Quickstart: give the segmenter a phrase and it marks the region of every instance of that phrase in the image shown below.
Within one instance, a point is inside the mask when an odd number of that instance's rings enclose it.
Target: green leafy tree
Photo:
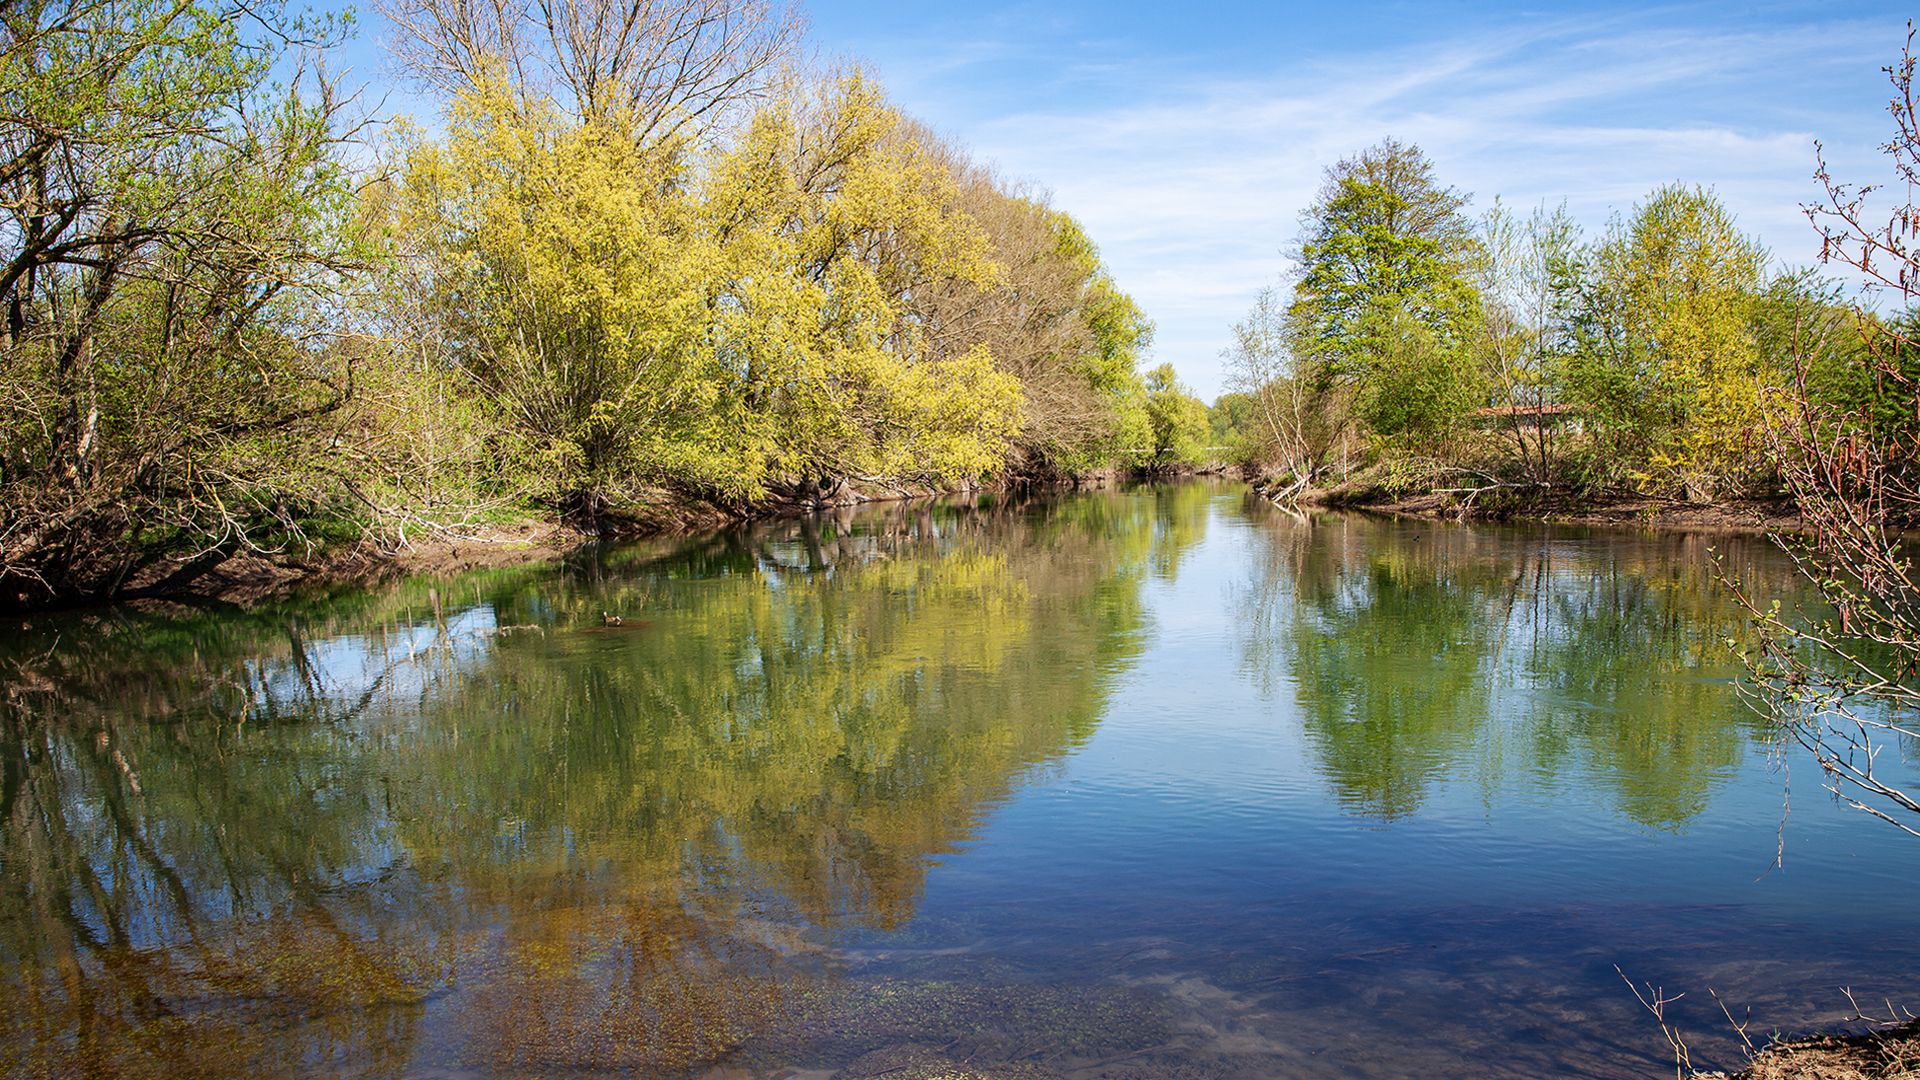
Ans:
[[[1091,346],[1081,355],[1077,368],[1110,417],[1105,426],[1105,438],[1080,459],[1090,464],[1110,464],[1121,447],[1137,443],[1149,424],[1138,364],[1152,344],[1155,327],[1131,296],[1122,291],[1106,267],[1099,262],[1097,250],[1076,221],[1061,231],[1062,252],[1086,272],[1081,314]]]
[[[1223,452],[1231,459],[1245,463],[1255,462],[1259,455],[1257,436],[1259,422],[1257,397],[1237,390],[1219,395],[1208,409],[1209,436],[1214,446],[1227,448]]]
[[[1289,318],[1295,325],[1294,347],[1313,368],[1312,378],[1347,383],[1355,387],[1357,415],[1380,437],[1426,439],[1445,429],[1484,395],[1468,349],[1478,317],[1478,298],[1469,275],[1479,248],[1471,221],[1464,214],[1470,197],[1435,180],[1431,163],[1417,147],[1389,139],[1331,167],[1315,202],[1304,215],[1304,229],[1294,258],[1296,273]]]
[[[1163,363],[1146,375],[1146,405],[1152,440],[1146,465],[1154,469],[1204,464],[1207,454],[1209,423],[1207,407],[1178,381],[1172,365]]]
[[[1467,343],[1437,333],[1431,324],[1406,307],[1382,303],[1369,309],[1361,325],[1374,353],[1355,392],[1355,415],[1377,439],[1402,452],[1440,447],[1471,411],[1485,403],[1487,385]]]

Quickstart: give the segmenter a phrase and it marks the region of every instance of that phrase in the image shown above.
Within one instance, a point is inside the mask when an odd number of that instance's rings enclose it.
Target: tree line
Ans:
[[[904,491],[1170,462],[1190,451],[1197,403],[1166,370],[1140,372],[1153,329],[1073,217],[902,114],[862,72],[801,62],[802,17],[765,0],[392,0],[395,51],[441,112],[427,123],[381,117],[329,71],[351,22],[220,0],[22,0],[0,14],[0,602],[109,595],[240,552],[367,538],[399,544],[412,532],[540,511],[605,531],[645,506],[688,501],[742,515],[771,500],[824,501],[847,487]]]
[[[1557,491],[1579,499],[1629,495],[1701,503],[1781,492],[1780,462],[1768,450],[1767,428],[1787,415],[1790,394],[1872,417],[1883,432],[1914,430],[1911,393],[1875,373],[1858,321],[1883,322],[1848,305],[1839,284],[1810,269],[1780,269],[1709,188],[1676,183],[1658,187],[1590,239],[1562,204],[1521,213],[1500,202],[1475,216],[1468,194],[1444,184],[1418,146],[1388,139],[1332,166],[1303,221],[1285,284],[1264,291],[1235,329],[1227,358],[1235,388],[1213,408],[1213,430],[1245,462],[1280,475],[1293,491],[1339,485],[1391,495],[1437,488],[1475,495]]]

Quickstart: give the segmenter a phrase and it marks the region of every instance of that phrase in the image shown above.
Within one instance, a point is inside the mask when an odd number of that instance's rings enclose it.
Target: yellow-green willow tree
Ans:
[[[405,542],[408,529],[459,526],[496,514],[562,513],[589,527],[618,526],[609,509],[698,501],[742,515],[765,497],[819,496],[851,480],[868,492],[962,488],[990,474],[1060,473],[1106,466],[1146,423],[1136,363],[1150,328],[1070,217],[976,177],[902,118],[870,81],[786,73],[802,25],[795,11],[763,0],[395,0],[384,6],[409,72],[443,97],[434,124],[406,128],[371,162],[356,147],[365,130],[323,63],[346,26],[243,5],[22,0],[0,18],[0,607],[173,589],[232,555],[308,557],[331,541]]]
[[[1765,250],[1739,230],[1732,216],[1710,190],[1674,184],[1655,190],[1593,250],[1581,292],[1575,351],[1567,365],[1568,395],[1590,409],[1603,469],[1638,483],[1705,502],[1749,482],[1766,461],[1760,437],[1762,390],[1776,371],[1757,348],[1756,319],[1767,276]]]
[[[1120,290],[1081,224],[1042,196],[1007,181],[918,125],[908,124],[904,132],[957,178],[962,208],[986,231],[999,272],[989,283],[953,279],[943,287],[915,289],[908,303],[935,351],[955,354],[984,344],[999,368],[1020,380],[1022,424],[1005,470],[1013,476],[1044,479],[1109,467],[1130,460],[1128,452],[1151,443],[1146,393],[1138,367],[1152,340],[1153,327],[1133,300]]]
[[[705,213],[728,262],[714,309],[714,336],[739,384],[740,426],[750,441],[744,491],[795,479],[827,483],[846,478],[919,481],[943,485],[975,479],[1002,464],[1019,423],[1020,383],[996,368],[985,344],[938,350],[910,305],[915,292],[959,284],[988,288],[1001,277],[986,233],[961,207],[955,178],[917,142],[899,136],[902,120],[874,84],[856,75],[789,93],[755,117],[736,148],[722,158],[707,181]]]
[[[410,269],[419,328],[528,444],[546,496],[601,501],[644,460],[666,469],[711,454],[712,376],[699,370],[706,327],[704,273],[717,260],[699,232],[699,207],[683,192],[687,150],[677,145],[640,146],[618,125],[603,120],[569,121],[546,100],[525,98],[503,84],[484,85],[455,99],[444,142],[407,145],[394,216],[403,261]],[[568,509],[593,513],[598,507],[584,502]]]
[[[705,152],[679,139],[642,143],[630,116],[569,117],[549,101],[503,84],[482,84],[457,98],[445,142],[407,144],[393,214],[424,328],[529,445],[543,496],[589,520],[651,485],[670,484],[727,498],[754,498],[782,485],[860,478],[948,485],[976,479],[1001,463],[1018,421],[1019,388],[982,347],[935,357],[903,301],[915,289],[952,279],[986,285],[997,275],[984,233],[958,208],[953,178],[909,141],[890,138],[901,120],[871,83],[855,76],[786,93],[755,116],[725,153]]]

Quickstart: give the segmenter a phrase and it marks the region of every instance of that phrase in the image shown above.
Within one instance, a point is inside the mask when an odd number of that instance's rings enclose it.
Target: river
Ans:
[[[1621,977],[1662,987],[1698,1065],[1738,1065],[1738,1038],[1713,995],[1764,1036],[1844,1019],[1849,1001],[1920,1004],[1920,842],[1828,798],[1813,763],[1781,747],[1739,693],[1745,621],[1717,583],[1716,559],[1769,593],[1799,596],[1787,563],[1761,539],[1289,516],[1224,483],[897,504],[698,538],[611,547],[567,560],[229,610],[114,610],[36,617],[0,627],[0,1063],[10,1075],[885,1077],[1644,1076],[1673,1068],[1666,1041]],[[1911,776],[1915,747],[1894,746],[1881,764]]]

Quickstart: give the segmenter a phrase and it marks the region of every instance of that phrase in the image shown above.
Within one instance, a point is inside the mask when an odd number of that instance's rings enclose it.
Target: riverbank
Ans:
[[[1301,508],[1354,510],[1388,516],[1438,520],[1510,522],[1638,528],[1671,531],[1755,534],[1799,532],[1804,524],[1791,500],[1733,499],[1704,504],[1632,494],[1581,497],[1562,490],[1487,489],[1396,495],[1374,485],[1309,490],[1298,494],[1291,502]],[[1254,480],[1253,490],[1264,493],[1274,489]]]
[[[695,533],[880,502],[902,502],[962,493],[923,488],[845,485],[830,490],[722,510],[709,504],[665,499],[619,517],[604,534],[593,534],[558,523],[537,521],[438,535],[396,551],[363,546],[306,564],[262,565],[264,559],[240,560],[211,576],[201,594],[225,602],[252,603],[300,586],[356,586],[416,573],[448,573],[560,557],[583,546],[608,540]],[[1643,498],[1621,498],[1599,503],[1562,498],[1534,500],[1468,514],[1468,521],[1517,521],[1677,531],[1757,534],[1796,531],[1801,523],[1789,504],[1748,500],[1702,505]],[[1389,500],[1302,499],[1302,506],[1323,509],[1351,509],[1388,516],[1438,520],[1460,520],[1458,499],[1444,495],[1430,494]],[[1217,473],[1205,470],[1181,476],[1139,476],[1109,470],[1038,487],[1101,488],[1128,480],[1180,479]],[[969,491],[1009,490],[1003,486]]]
[[[1913,1021],[1896,1028],[1865,1033],[1812,1035],[1781,1041],[1759,1051],[1750,1064],[1739,1072],[1698,1074],[1700,1080],[1915,1080],[1920,1077],[1920,1021]]]
[[[415,574],[446,574],[559,559],[582,548],[609,541],[696,534],[877,503],[897,502],[1010,489],[1011,485],[954,489],[884,481],[843,482],[826,487],[796,487],[753,502],[724,505],[662,489],[647,499],[613,509],[590,528],[530,512],[524,518],[416,527],[395,535],[266,551],[246,549],[225,553],[198,553],[160,559],[126,580],[114,596],[72,596],[39,600],[22,593],[0,592],[0,611],[19,613],[117,603],[168,602],[249,606],[303,589],[357,588]],[[1108,470],[1047,484],[1020,485],[1029,487],[1100,488],[1129,479],[1125,472]]]
[[[1462,519],[1472,521],[1525,521],[1538,523],[1642,528],[1677,531],[1747,533],[1798,532],[1802,522],[1790,501],[1730,500],[1703,505],[1626,495],[1592,502],[1561,498],[1520,500],[1480,513],[1469,507],[1463,516],[1457,495],[1428,494],[1371,505],[1349,504],[1378,513],[1432,519]]]
[[[664,492],[644,503],[621,508],[591,529],[531,514],[523,519],[414,529],[402,536],[278,552],[242,551],[215,558],[199,556],[160,560],[111,599],[80,598],[28,604],[15,597],[0,597],[0,610],[27,611],[99,603],[161,600],[248,606],[300,589],[361,587],[412,574],[445,574],[560,558],[587,545],[612,540],[696,533],[879,502],[895,502],[1023,486],[1100,488],[1131,479],[1162,480],[1182,477],[1105,471],[1048,484],[1001,485],[950,492],[922,485],[842,483],[827,489],[798,489],[756,502],[725,506]],[[1798,531],[1801,522],[1789,503],[1743,500],[1704,505],[1641,497],[1622,497],[1596,501],[1558,493],[1469,500],[1451,492],[1391,497],[1375,486],[1306,491],[1292,502],[1305,510],[1347,510],[1424,520],[1516,521],[1681,531],[1755,534]],[[1256,494],[1267,490],[1257,478],[1250,483]],[[1217,470],[1200,470],[1188,475],[1214,475]]]
[[[390,545],[364,541],[302,554],[239,552],[199,569],[181,564],[168,576],[165,563],[155,580],[141,583],[123,599],[129,602],[161,600],[250,606],[304,588],[350,588],[370,586],[399,577],[417,574],[447,574],[556,559],[595,540],[594,536],[560,522],[530,520],[439,529]]]

